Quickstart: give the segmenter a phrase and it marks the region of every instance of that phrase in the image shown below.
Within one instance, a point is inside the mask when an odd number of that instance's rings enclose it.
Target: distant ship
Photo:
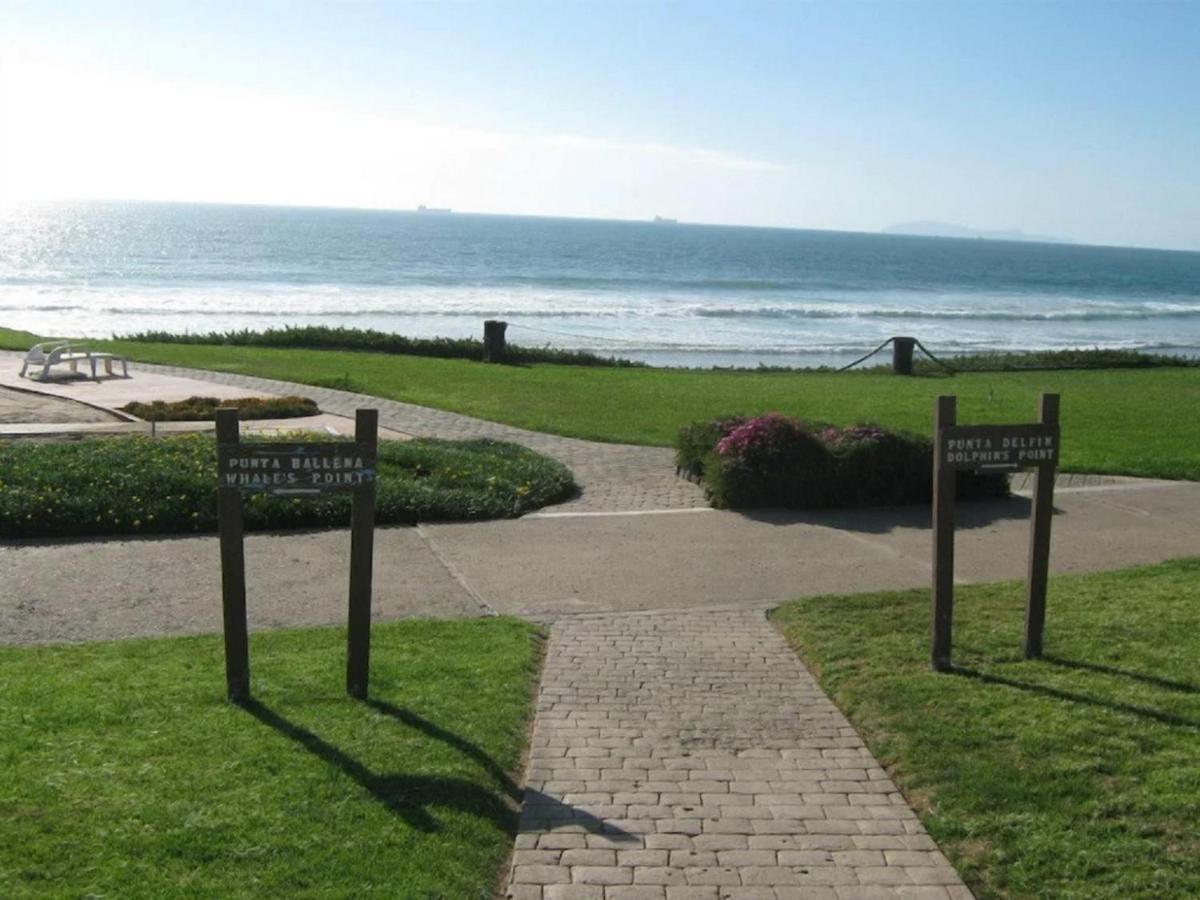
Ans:
[[[678,224],[678,220],[674,218],[668,218],[656,215],[653,220],[654,223],[659,224]]]
[[[423,213],[427,213],[448,214],[452,212],[452,208],[442,208],[430,207],[423,205],[419,205],[416,212]]]

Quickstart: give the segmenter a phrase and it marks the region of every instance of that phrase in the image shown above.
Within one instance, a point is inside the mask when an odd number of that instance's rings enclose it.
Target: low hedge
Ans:
[[[221,407],[237,407],[240,420],[280,419],[305,417],[318,415],[320,411],[315,401],[301,396],[269,397],[252,397],[222,400],[214,397],[194,396],[181,401],[168,402],[159,400],[148,403],[134,401],[125,405],[122,410],[140,419],[148,421],[215,421],[217,409]]]
[[[118,336],[119,340],[147,343],[242,346],[362,351],[428,357],[481,361],[484,356],[484,342],[474,338],[417,338],[369,329],[322,326],[286,326],[262,331],[242,330],[183,334],[160,331],[148,331]],[[505,362],[513,364],[546,363],[561,365],[603,367],[643,367],[644,363],[578,350],[561,349],[549,346],[533,347],[508,343],[506,347]]]
[[[141,436],[52,443],[16,443],[0,446],[0,538],[17,538],[207,532],[216,530],[216,455],[213,435],[184,435],[155,439]],[[379,446],[376,515],[378,524],[413,523],[420,521],[510,518],[571,496],[575,488],[571,472],[560,463],[517,445],[484,440],[464,441],[417,440],[406,442],[383,441]],[[247,530],[348,526],[351,495],[333,494],[314,499],[249,496],[244,503]]]
[[[1170,367],[1200,368],[1200,358],[1132,350],[1093,348],[1044,351],[973,353],[950,357],[945,360],[952,370],[960,372],[978,371],[983,372],[1085,369],[1140,369]],[[913,370],[921,374],[935,374],[943,370],[942,365],[923,359],[916,359]]]
[[[710,502],[718,508],[748,508],[772,506],[794,508],[885,506],[929,502],[932,494],[932,446],[929,440],[868,425],[841,427],[809,424],[777,413],[750,418],[738,416],[684,426],[677,441],[677,472],[702,483]],[[1008,496],[1008,477],[1002,473],[978,474],[960,471],[957,482],[958,499],[992,499]]]

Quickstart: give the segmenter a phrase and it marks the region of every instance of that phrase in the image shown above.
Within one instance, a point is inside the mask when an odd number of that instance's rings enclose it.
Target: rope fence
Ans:
[[[876,355],[881,350],[893,342],[895,338],[889,338],[865,355],[846,365],[838,369],[837,372],[843,372],[852,368]]]
[[[518,329],[558,337],[562,337],[591,342],[603,342],[614,346],[614,349],[627,348],[640,348],[639,342],[629,339],[614,338],[598,335],[588,335],[528,325],[520,322],[509,322],[508,326]],[[845,372],[876,356],[881,351],[901,338],[889,337],[868,353],[837,369],[836,372]],[[956,368],[940,359],[927,349],[918,338],[903,338],[911,341],[918,350],[933,363],[949,373],[957,372]],[[696,349],[694,345],[669,342],[656,342],[654,349],[670,350],[675,349],[685,350]]]
[[[627,339],[614,338],[597,335],[586,335],[531,326],[518,322],[509,322],[509,327],[555,336],[571,338],[588,341],[598,341],[627,346],[636,346],[638,342]]]
[[[948,372],[955,373],[957,369],[934,356],[931,352],[930,353],[918,339],[915,342],[917,348],[927,357],[933,362]]]
[[[912,341],[913,345],[929,358],[931,362],[949,372],[957,372],[956,368],[939,359],[926,348],[924,344],[915,337],[902,338],[890,337],[865,356],[860,356],[849,365],[840,367],[838,372],[844,372],[869,359],[889,344],[901,340]]]

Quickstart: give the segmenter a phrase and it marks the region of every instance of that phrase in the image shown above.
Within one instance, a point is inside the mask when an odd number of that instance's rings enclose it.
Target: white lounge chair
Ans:
[[[28,351],[23,362],[20,376],[42,381],[49,380],[51,367],[67,363],[72,373],[77,373],[79,361],[88,361],[92,380],[96,379],[96,362],[103,362],[107,374],[112,375],[112,363],[118,360],[122,366],[123,377],[128,377],[127,360],[119,355],[107,353],[95,353],[79,345],[66,341],[52,341],[36,344]],[[35,375],[30,369],[36,370],[40,367],[40,375]]]

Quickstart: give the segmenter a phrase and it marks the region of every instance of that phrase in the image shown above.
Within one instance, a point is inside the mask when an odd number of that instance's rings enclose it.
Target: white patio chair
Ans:
[[[28,351],[24,359],[20,376],[43,381],[49,380],[51,367],[62,364],[68,364],[72,373],[78,373],[78,363],[85,360],[89,366],[91,377],[94,381],[97,377],[97,363],[103,363],[107,375],[113,375],[113,362],[120,362],[123,376],[129,378],[127,360],[121,355],[88,351],[86,347],[66,341],[51,341],[36,344]],[[41,374],[35,374],[39,368]]]

